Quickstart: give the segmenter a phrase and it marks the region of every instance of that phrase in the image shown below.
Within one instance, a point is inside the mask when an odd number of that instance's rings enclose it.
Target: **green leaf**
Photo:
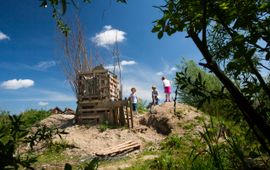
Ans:
[[[118,0],[115,2],[123,3],[127,3],[127,1],[125,0]]]
[[[48,4],[47,5],[47,0],[42,0],[40,6],[41,7],[42,7],[46,8]]]
[[[153,33],[158,32],[161,28],[163,26],[159,25],[157,25],[153,27],[152,31]]]
[[[62,0],[61,3],[62,1],[61,5],[62,3],[62,14],[63,16],[66,12],[67,6],[66,0]]]
[[[163,36],[163,31],[160,31],[158,34],[158,39],[161,39]]]

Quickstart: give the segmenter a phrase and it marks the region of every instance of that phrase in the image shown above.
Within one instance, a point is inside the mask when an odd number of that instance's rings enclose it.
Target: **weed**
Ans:
[[[69,148],[71,149],[77,147],[73,144],[71,144],[67,141],[62,139],[59,141],[57,141],[51,144],[50,148],[49,146],[49,151],[57,153],[61,152],[68,148]]]
[[[192,123],[188,123],[183,126],[183,127],[185,130],[189,130],[193,129],[195,125]]]
[[[162,148],[171,149],[179,149],[181,145],[181,139],[180,137],[176,135],[171,135],[173,136],[169,136],[168,139],[167,137],[165,141],[161,143]]]
[[[31,127],[35,124],[48,117],[52,114],[51,113],[50,111],[43,110],[39,110],[32,109],[24,111],[21,115],[22,115],[22,121],[24,121],[24,125],[27,127]]]

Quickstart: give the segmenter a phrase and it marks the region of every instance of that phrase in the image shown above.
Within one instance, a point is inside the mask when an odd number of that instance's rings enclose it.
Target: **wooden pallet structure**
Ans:
[[[107,122],[112,125],[121,126],[126,125],[127,123],[128,127],[133,127],[133,117],[132,113],[131,104],[127,99],[123,100],[122,101],[121,96],[120,85],[116,75],[111,72],[101,65],[96,67],[92,70],[88,72],[78,73],[77,77],[78,83],[78,95],[76,119],[78,123],[87,123],[91,122],[98,123]]]
[[[99,152],[95,153],[96,156],[101,157],[111,157],[116,156],[121,154],[125,154],[133,151],[137,149],[140,149],[140,144],[138,142],[132,141],[129,141],[125,142],[121,144],[107,148]]]

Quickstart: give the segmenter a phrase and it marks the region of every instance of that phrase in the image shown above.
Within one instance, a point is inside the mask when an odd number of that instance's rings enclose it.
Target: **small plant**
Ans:
[[[33,148],[37,143],[45,141],[44,142],[45,146],[43,147],[51,147],[53,143],[53,137],[57,135],[62,139],[61,133],[62,134],[67,134],[64,130],[60,130],[57,128],[52,128],[45,126],[47,125],[43,125],[39,127],[38,127],[34,133],[30,134],[26,137],[25,136],[24,142],[30,144],[30,148],[33,149]]]
[[[39,110],[31,109],[29,110],[24,111],[21,115],[22,115],[22,120],[24,121],[24,125],[28,127],[30,127],[44,119],[50,116],[52,112],[44,110]]]
[[[181,139],[180,137],[176,135],[171,135],[173,136],[170,136],[167,138],[166,139],[163,143],[161,143],[162,148],[165,149],[179,149],[181,145]]]
[[[75,148],[75,145],[73,144],[69,144],[69,142],[65,140],[61,139],[60,141],[53,142],[49,148],[49,151],[52,152],[58,153],[68,148]]]
[[[21,116],[15,116],[17,115],[10,116],[9,114],[9,125],[6,126],[10,128],[1,127],[0,130],[0,169],[19,169],[19,167],[24,167],[28,169],[33,169],[31,166],[32,163],[36,162],[36,157],[28,156],[21,156],[17,153],[17,149],[21,143],[21,141],[28,133],[27,129],[26,129],[21,120]]]
[[[210,128],[205,122],[204,125],[204,132],[199,132],[200,136],[201,136],[201,140],[204,145],[204,147],[202,150],[201,146],[199,150],[195,145],[193,152],[192,150],[191,155],[191,157],[194,156],[192,162],[193,162],[201,155],[207,154],[211,160],[214,167],[219,170],[223,170],[224,168],[223,162],[224,162],[223,158],[224,154],[225,147],[224,147],[223,143],[219,143],[218,138],[219,140],[219,136],[217,134],[217,128],[214,128],[214,124],[212,119],[211,118]],[[193,155],[195,150],[196,154],[194,155]]]
[[[179,164],[177,164],[177,162],[173,159],[172,155],[171,155],[167,153],[163,153],[162,155],[161,153],[161,156],[157,158],[150,164],[150,168],[152,169],[165,170],[165,169],[170,170],[176,170],[180,168]]]
[[[99,158],[96,157],[92,159],[88,162],[81,165],[78,169],[79,170],[97,170],[99,165]],[[72,166],[71,165],[67,163],[68,164],[65,164],[64,170],[72,170]]]
[[[102,132],[106,131],[109,127],[108,123],[103,123],[99,125],[98,128],[99,131]]]
[[[148,111],[147,108],[147,101],[146,100],[138,99],[138,108],[137,106],[138,113],[143,113]]]

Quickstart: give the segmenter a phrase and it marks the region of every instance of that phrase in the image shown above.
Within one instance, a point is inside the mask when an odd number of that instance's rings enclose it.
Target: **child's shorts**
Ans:
[[[167,94],[171,93],[171,89],[169,85],[168,87],[164,87],[164,93],[169,93]]]
[[[137,103],[132,103],[132,109],[133,111],[137,111]]]

